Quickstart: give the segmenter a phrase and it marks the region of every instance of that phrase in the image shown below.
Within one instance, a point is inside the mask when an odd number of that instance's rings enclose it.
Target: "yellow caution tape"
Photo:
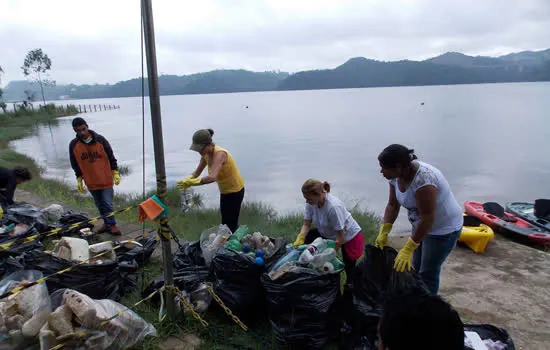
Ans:
[[[30,236],[20,239],[15,239],[12,241],[6,243],[0,244],[0,251],[4,251],[14,246],[17,246],[32,242],[33,241],[42,237],[49,237],[65,231],[75,229],[85,224],[94,222],[103,219],[103,216],[99,216],[80,222],[72,224],[68,226],[55,229],[38,234]],[[137,208],[137,206],[131,206],[109,213],[104,217],[110,217]]]

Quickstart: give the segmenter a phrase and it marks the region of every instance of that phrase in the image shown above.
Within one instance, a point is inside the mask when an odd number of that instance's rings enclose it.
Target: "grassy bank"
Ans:
[[[145,302],[136,309],[137,313],[156,326],[160,338],[149,338],[141,345],[141,349],[156,349],[165,338],[171,335],[181,337],[186,334],[194,334],[204,341],[202,348],[209,349],[231,349],[240,348],[259,349],[274,348],[271,329],[265,320],[255,324],[248,324],[250,330],[244,333],[226,314],[208,313],[203,316],[210,325],[206,330],[192,317],[181,318],[176,324],[158,321],[158,306]],[[8,147],[9,142],[32,134],[39,124],[49,123],[56,124],[55,118],[75,112],[66,111],[67,114],[53,114],[42,111],[41,113],[13,115],[0,115],[0,167],[26,166],[34,173],[34,179],[20,188],[46,199],[94,214],[97,212],[90,196],[79,194],[76,189],[60,181],[42,178],[43,172],[31,158],[17,153]],[[200,195],[195,197],[196,206],[185,214],[181,213],[179,191],[170,188],[166,201],[169,211],[169,221],[177,236],[183,241],[197,240],[202,231],[220,223],[221,217],[218,208],[202,208]],[[302,212],[278,216],[274,209],[267,204],[259,203],[245,203],[241,212],[240,224],[247,224],[251,231],[258,231],[273,237],[285,237],[291,242],[296,235],[303,220]],[[371,241],[376,234],[377,218],[371,213],[353,209],[352,213],[362,228],[366,239]],[[153,261],[143,269],[144,285],[148,285],[150,281],[162,274],[161,264]],[[141,196],[116,195],[115,208],[120,208],[139,203]],[[125,296],[122,303],[129,306],[141,299],[140,290],[136,290],[133,294]],[[137,212],[133,211],[117,216],[120,221],[136,224]]]

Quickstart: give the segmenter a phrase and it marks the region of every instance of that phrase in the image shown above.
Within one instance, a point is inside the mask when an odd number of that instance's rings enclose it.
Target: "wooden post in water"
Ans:
[[[79,109],[79,113],[82,113],[81,105],[79,103],[78,107]]]
[[[87,113],[86,105],[84,105],[84,113]]]

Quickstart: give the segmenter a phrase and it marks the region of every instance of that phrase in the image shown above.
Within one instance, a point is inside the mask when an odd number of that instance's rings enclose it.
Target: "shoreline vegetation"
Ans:
[[[62,181],[41,177],[43,171],[32,158],[16,152],[8,146],[11,141],[31,136],[39,125],[57,124],[56,118],[78,114],[77,107],[70,105],[61,107],[50,104],[36,110],[20,109],[16,112],[0,113],[0,167],[22,166],[29,168],[33,175],[33,180],[20,186],[19,188],[50,201],[95,215],[98,212],[90,195],[80,195],[75,189]],[[158,338],[147,338],[139,349],[158,349],[161,343],[171,336],[181,339],[190,334],[195,335],[202,341],[200,348],[276,348],[268,321],[261,321],[247,332],[243,332],[226,314],[209,311],[204,317],[210,325],[208,329],[202,328],[198,322],[189,315],[174,324],[158,321],[158,305],[144,303],[133,310],[157,328]],[[169,221],[180,241],[193,241],[198,239],[203,231],[220,223],[221,219],[218,208],[203,208],[201,195],[193,194],[194,208],[185,214],[181,214],[179,190],[170,187],[165,203],[169,209]],[[284,237],[292,243],[303,221],[302,213],[297,212],[280,216],[269,204],[253,202],[244,202],[239,222],[248,226],[251,231],[258,231],[273,237]],[[143,281],[135,291],[123,298],[122,303],[129,307],[141,299],[140,291],[154,279],[162,275],[162,265],[160,261],[152,259],[143,269]],[[360,210],[357,206],[351,209],[352,214],[361,227],[366,241],[372,242],[377,234],[378,219],[373,213]],[[142,199],[142,194],[123,195],[115,195],[115,210],[140,203]],[[116,216],[122,222],[137,225],[137,210]],[[145,197],[151,196],[156,191],[150,191]],[[149,222],[146,228],[155,228]],[[232,339],[229,346],[228,339]]]

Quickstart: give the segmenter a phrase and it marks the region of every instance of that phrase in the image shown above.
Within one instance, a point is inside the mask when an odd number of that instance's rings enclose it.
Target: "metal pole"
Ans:
[[[167,189],[164,154],[161,113],[157,67],[152,7],[151,0],[142,0],[142,15],[147,65],[152,128],[157,182],[157,195],[161,201],[165,201]],[[168,225],[168,221],[166,217],[162,217],[160,221],[160,233],[163,255],[165,287],[169,287],[173,286],[173,279],[172,256],[170,241],[170,233]],[[176,311],[174,295],[168,288],[167,293],[167,312],[169,320],[174,320]]]

